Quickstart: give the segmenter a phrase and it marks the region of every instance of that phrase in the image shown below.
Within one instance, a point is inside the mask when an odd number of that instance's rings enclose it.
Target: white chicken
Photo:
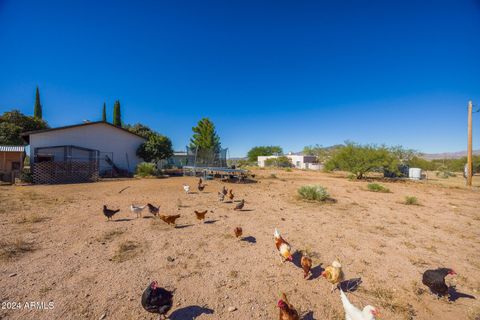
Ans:
[[[136,214],[138,219],[139,215],[141,218],[141,214],[143,210],[146,206],[147,205],[141,206],[140,206],[132,204],[130,207],[131,212]]]
[[[190,186],[186,184],[183,184],[183,188],[186,194],[189,194],[190,188]]]
[[[340,288],[340,295],[345,312],[345,320],[375,320],[375,316],[378,316],[378,313],[375,307],[369,305],[365,306],[363,310],[359,309],[352,304],[350,302],[344,292]]]

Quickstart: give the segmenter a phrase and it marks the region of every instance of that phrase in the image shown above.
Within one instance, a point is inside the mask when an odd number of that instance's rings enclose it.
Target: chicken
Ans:
[[[243,198],[235,207],[234,210],[242,210],[244,206],[245,202]]]
[[[305,252],[302,256],[301,261],[301,265],[304,272],[304,278],[307,278],[309,274],[312,267],[312,260]]]
[[[162,319],[171,308],[173,304],[173,292],[167,290],[163,288],[159,287],[157,281],[153,281],[144,291],[141,298],[141,303],[143,308],[147,311],[151,313],[155,313],[159,314],[159,319]]]
[[[111,219],[114,215],[120,211],[120,209],[114,210],[108,209],[106,205],[104,205],[103,208],[103,214],[107,217],[107,221]]]
[[[343,273],[341,263],[336,260],[334,260],[331,266],[329,266],[320,274],[328,281],[332,284],[331,292],[333,292],[340,282],[341,283],[344,279],[344,275]]]
[[[230,189],[228,192],[227,197],[231,200],[235,199],[234,198],[233,189]]]
[[[300,318],[298,313],[293,306],[289,303],[285,294],[286,293],[282,293],[282,298],[278,301],[277,306],[278,306],[280,310],[279,315],[279,320],[299,320]]]
[[[374,320],[375,316],[379,315],[377,310],[373,306],[367,305],[361,310],[354,306],[348,299],[344,292],[340,288],[340,295],[341,299],[345,312],[345,320]]]
[[[206,214],[208,211],[209,210],[199,211],[196,210],[194,211],[198,220],[203,220],[204,222]]]
[[[202,185],[203,181],[203,180],[200,176],[198,183],[198,185]]]
[[[203,192],[204,190],[206,185],[205,184],[201,185],[203,184],[198,184],[198,186],[197,187],[200,192]]]
[[[190,188],[190,186],[186,184],[183,184],[183,188],[186,194],[189,194]]]
[[[225,186],[223,186],[221,193],[222,191],[223,195],[227,195],[228,192]]]
[[[285,262],[287,260],[292,261],[293,259],[291,252],[291,247],[288,242],[283,239],[278,230],[278,229],[275,228],[274,235],[275,244],[278,251],[282,259],[282,262]]]
[[[222,192],[218,192],[218,198],[220,202],[223,202],[225,197],[225,196]]]
[[[141,206],[140,206],[132,204],[130,207],[131,212],[136,214],[138,219],[139,215],[141,218],[141,214],[143,210],[146,206],[147,205]]]
[[[430,291],[440,297],[446,295],[448,292],[448,287],[445,282],[445,277],[448,275],[456,275],[456,272],[454,270],[447,268],[439,268],[434,270],[426,270],[423,274],[422,283],[428,287]]]
[[[160,206],[156,207],[149,203],[147,205],[150,213],[155,216],[157,216],[159,213]]]
[[[180,216],[180,214],[176,214],[178,215],[160,215],[159,218],[168,224],[176,225],[176,218],[177,220]]]
[[[241,227],[236,227],[234,230],[234,231],[236,238],[238,238],[242,236],[243,231]]]

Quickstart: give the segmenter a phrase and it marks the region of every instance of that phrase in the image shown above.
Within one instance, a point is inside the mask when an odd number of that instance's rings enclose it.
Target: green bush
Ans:
[[[326,188],[323,187],[319,185],[309,185],[307,186],[303,186],[298,189],[298,193],[301,198],[305,200],[314,201],[324,201],[328,199],[329,199],[329,195],[326,189]]]
[[[419,203],[417,198],[413,196],[406,196],[405,198],[405,202],[403,202],[407,205],[418,205]]]
[[[153,163],[143,162],[139,164],[138,163],[136,170],[136,174],[141,177],[152,176],[156,175],[156,165]]]
[[[440,166],[438,169],[437,173],[436,171],[436,176],[440,178],[447,179],[450,177],[454,177],[456,176],[453,172],[449,171],[447,167],[445,166]]]
[[[33,183],[33,176],[31,171],[30,168],[25,168],[21,171],[20,176],[20,180],[25,183]]]
[[[368,190],[374,192],[379,192],[386,193],[390,192],[390,190],[382,185],[377,183],[369,183],[367,186]]]
[[[291,161],[288,157],[284,156],[279,156],[281,157],[271,158],[265,160],[265,166],[272,167],[290,168],[291,167],[293,166]]]
[[[286,168],[285,171],[287,172],[291,172],[294,171],[290,168]]]
[[[338,149],[330,159],[325,164],[325,170],[333,170],[337,169],[347,171],[355,175],[357,179],[362,179],[368,172],[380,172],[386,170],[390,172],[398,172],[398,167],[399,161],[396,155],[385,146],[367,145],[361,145],[349,142],[342,148]]]

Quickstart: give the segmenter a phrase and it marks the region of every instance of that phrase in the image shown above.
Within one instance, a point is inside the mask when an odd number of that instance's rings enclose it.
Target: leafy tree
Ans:
[[[343,147],[343,145],[336,145],[328,147],[324,147],[320,145],[317,144],[313,146],[305,146],[302,152],[306,155],[310,155],[318,157],[317,158],[319,163],[323,163],[327,161],[334,153],[338,149]]]
[[[104,101],[102,112],[102,120],[103,122],[107,122],[106,109],[106,104]]]
[[[157,133],[147,126],[140,123],[137,123],[133,125],[125,125],[124,128],[131,132],[148,139],[152,134],[156,134]]]
[[[215,126],[211,120],[207,118],[203,118],[198,122],[197,126],[192,128],[193,135],[190,141],[190,148],[194,149],[197,148],[203,151],[208,150],[214,152],[219,152],[221,146],[219,137],[215,130]]]
[[[121,116],[121,112],[120,103],[118,99],[114,104],[113,117],[113,125],[120,127],[122,124]]]
[[[345,146],[337,151],[325,164],[325,170],[332,170],[337,169],[351,172],[358,179],[362,179],[366,173],[377,171],[387,170],[390,172],[397,172],[399,163],[398,159],[391,153],[389,149],[384,146],[366,145],[361,145],[351,142],[347,142]]]
[[[283,154],[283,149],[279,146],[257,146],[250,149],[247,154],[248,160],[251,162],[257,162],[258,158],[258,156],[264,156],[279,155]]]
[[[34,117],[40,119],[42,119],[42,106],[40,100],[40,98],[39,89],[37,85],[36,92],[35,102],[34,109]]]
[[[155,133],[150,135],[147,141],[140,145],[137,151],[137,155],[143,159],[147,162],[154,162],[171,157],[173,154],[172,143],[168,137]]]
[[[436,166],[435,165],[432,161],[429,161],[418,156],[413,156],[407,163],[409,167],[416,168],[420,168],[424,170],[435,170]]]
[[[44,129],[48,128],[48,124],[43,120],[35,117],[23,115],[20,111],[16,110],[12,110],[4,113],[0,117],[0,144],[13,145],[23,144],[23,141],[21,137],[21,134],[28,131],[32,131]]]
[[[12,123],[7,122],[4,122],[0,123],[0,145],[23,145],[23,141],[21,137],[21,134],[22,128]]]
[[[291,159],[285,156],[279,156],[281,157],[271,158],[265,160],[265,166],[276,167],[288,168],[293,166]]]

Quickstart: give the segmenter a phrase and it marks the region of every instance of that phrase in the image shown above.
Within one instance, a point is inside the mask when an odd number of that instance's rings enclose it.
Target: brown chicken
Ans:
[[[343,273],[341,263],[336,260],[334,260],[331,266],[329,266],[323,271],[321,275],[328,281],[332,284],[331,292],[332,291],[333,292],[337,287],[344,279],[344,275]]]
[[[235,236],[238,238],[242,236],[243,231],[241,227],[236,227],[234,230]]]
[[[242,210],[244,207],[245,202],[243,198],[235,207],[234,210]]]
[[[227,197],[231,200],[235,199],[234,198],[233,189],[230,189],[228,192]]]
[[[278,306],[280,310],[279,315],[279,320],[299,320],[300,318],[298,313],[294,307],[289,303],[285,293],[282,293],[282,298],[278,301],[277,306]]]
[[[283,263],[287,260],[291,262],[293,261],[293,257],[291,253],[291,247],[289,243],[280,235],[280,233],[277,228],[275,228],[274,235],[275,245],[279,253]]]
[[[301,259],[301,265],[304,272],[304,278],[307,278],[309,275],[310,271],[312,267],[312,259],[309,257],[308,257],[306,253],[304,253]]]
[[[176,218],[177,220],[180,216],[180,214],[176,215],[166,215],[168,216],[163,215],[159,215],[159,218],[168,224],[175,225],[176,225]]]
[[[226,188],[225,187],[224,185],[221,192],[225,195],[227,195],[228,192]]]
[[[203,220],[204,222],[206,214],[208,211],[209,210],[199,211],[196,210],[194,211],[198,220]]]

